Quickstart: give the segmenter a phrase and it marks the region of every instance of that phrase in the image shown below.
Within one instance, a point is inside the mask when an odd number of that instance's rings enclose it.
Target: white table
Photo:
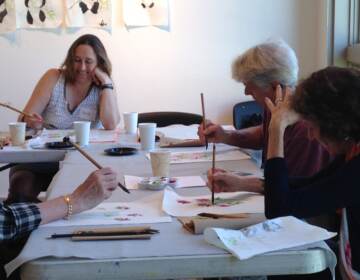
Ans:
[[[195,236],[185,231],[177,220],[173,219],[173,223],[153,224],[152,227],[160,230],[160,234],[154,236],[151,240],[123,241],[72,242],[68,240],[45,240],[55,230],[42,227],[33,233],[20,256],[26,260],[26,252],[43,249],[45,258],[30,261],[21,266],[22,279],[155,279],[232,276],[251,275],[296,274],[314,273],[324,270],[328,265],[328,255],[325,250],[319,248],[309,249],[304,248],[262,255],[244,261],[240,261],[224,251],[206,243],[201,235]],[[69,192],[86,177],[89,171],[94,169],[90,163],[82,158],[75,150],[66,154],[63,164],[73,166],[75,176],[64,175],[61,168],[50,186],[48,196],[53,197]],[[149,176],[151,171],[149,163],[142,152],[134,156],[128,157],[106,157],[102,152],[104,148],[115,145],[94,145],[87,150],[104,166],[112,166],[121,173],[142,176]],[[172,164],[171,171],[172,176],[191,175],[203,174],[212,163]],[[218,163],[218,167],[249,172],[258,172],[256,165],[250,159],[241,161],[226,161]],[[130,201],[149,194],[149,191],[135,190],[128,196],[118,189],[111,198],[112,201]],[[77,257],[63,258],[51,258],[46,250],[52,246],[66,254]],[[99,254],[111,251],[115,252],[119,257],[111,258],[90,259],[92,251]],[[199,194],[208,193],[206,187],[177,190],[182,194]],[[63,231],[70,232],[71,228],[56,229],[57,233]]]
[[[6,147],[2,150],[0,150],[0,163],[19,163],[42,162],[58,162],[63,160],[65,156],[66,152],[65,150],[54,150],[28,149],[20,148]]]

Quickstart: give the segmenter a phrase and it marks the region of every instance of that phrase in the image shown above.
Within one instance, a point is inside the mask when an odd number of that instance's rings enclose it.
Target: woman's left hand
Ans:
[[[101,85],[108,84],[112,84],[112,81],[108,75],[108,74],[103,71],[98,67],[96,67],[93,71],[92,75],[94,83],[99,86]]]
[[[265,102],[267,106],[271,113],[271,117],[270,126],[276,126],[279,128],[285,129],[286,127],[295,123],[301,118],[297,113],[292,110],[290,105],[291,101],[291,89],[288,87],[286,87],[284,92],[284,94],[280,85],[276,86],[276,95],[274,103],[269,98],[265,97]]]

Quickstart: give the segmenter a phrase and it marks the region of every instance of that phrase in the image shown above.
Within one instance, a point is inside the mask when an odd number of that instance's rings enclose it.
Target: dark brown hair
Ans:
[[[314,73],[308,78],[300,83],[296,90],[292,100],[292,108],[306,119],[312,122],[319,127],[321,136],[331,141],[342,142],[346,140],[350,140],[356,142],[360,142],[360,72],[356,70],[352,69],[336,67],[328,67]]]
[[[85,34],[80,37],[72,44],[62,65],[61,64],[61,68],[65,76],[66,81],[70,82],[70,83],[74,82],[75,78],[74,64],[75,52],[76,48],[81,45],[87,45],[92,47],[97,58],[97,65],[99,68],[110,76],[111,76],[112,68],[111,63],[108,57],[104,46],[98,37],[94,35],[90,34]]]

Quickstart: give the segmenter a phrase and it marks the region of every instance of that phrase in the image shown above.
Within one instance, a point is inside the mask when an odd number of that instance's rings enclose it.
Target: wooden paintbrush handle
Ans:
[[[135,239],[140,240],[149,239],[151,238],[151,234],[134,235],[128,234],[130,235],[122,235],[102,236],[75,236],[70,239],[73,241],[90,241],[109,240],[133,240]]]

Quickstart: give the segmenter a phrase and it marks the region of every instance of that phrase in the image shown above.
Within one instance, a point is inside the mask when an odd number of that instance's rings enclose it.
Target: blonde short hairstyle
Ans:
[[[285,86],[295,86],[298,76],[298,63],[296,55],[293,49],[282,40],[270,41],[260,44],[249,49],[244,53],[235,59],[232,65],[232,76],[236,81],[243,82],[252,82],[261,87],[269,86],[273,82],[277,82]]]

